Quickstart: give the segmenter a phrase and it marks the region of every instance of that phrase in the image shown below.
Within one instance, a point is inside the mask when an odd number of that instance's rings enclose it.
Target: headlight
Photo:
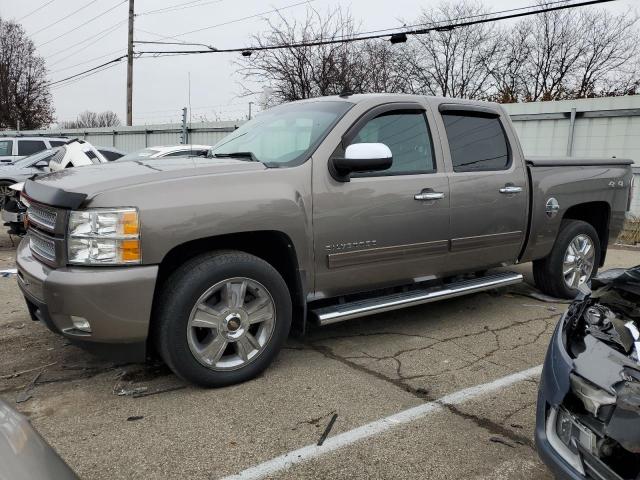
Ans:
[[[80,211],[72,211],[69,218],[68,237],[68,260],[69,264],[92,265],[110,265],[137,264],[141,263],[140,234],[139,218],[137,208],[120,208],[118,209],[99,209]]]

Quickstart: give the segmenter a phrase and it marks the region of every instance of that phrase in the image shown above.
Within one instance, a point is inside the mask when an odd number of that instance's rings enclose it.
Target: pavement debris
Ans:
[[[15,268],[11,269],[6,269],[0,270],[0,277],[6,278],[14,276],[18,275],[17,274],[17,269]]]
[[[339,414],[335,413],[334,413],[327,426],[322,435],[318,441],[317,445],[321,447],[327,438]]]
[[[144,416],[139,415],[137,416],[131,416],[127,418],[127,421],[137,421],[145,418],[144,417]]]
[[[16,400],[17,404],[25,402],[32,398],[33,395],[32,392],[42,374],[44,373],[44,369],[39,372],[29,384],[17,395]]]

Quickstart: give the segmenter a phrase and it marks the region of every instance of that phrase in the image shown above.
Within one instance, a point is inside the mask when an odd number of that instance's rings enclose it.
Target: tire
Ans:
[[[545,258],[533,262],[533,272],[535,282],[539,289],[551,296],[558,298],[570,299],[575,298],[578,292],[576,281],[580,284],[589,281],[597,272],[601,255],[601,247],[598,235],[592,225],[580,220],[564,220],[561,225],[560,230],[550,254]],[[575,275],[568,273],[566,277],[563,271],[569,268],[565,269],[565,260],[570,260],[576,256],[567,257],[571,252],[567,251],[573,242],[577,242],[572,245],[573,252],[575,245],[585,245],[581,240],[590,240],[593,256],[588,252],[577,259],[582,267],[578,267],[581,273]],[[589,271],[587,264],[592,262],[592,266]],[[567,282],[572,283],[571,287]]]
[[[276,357],[288,336],[291,325],[292,314],[291,295],[284,280],[275,268],[258,257],[237,251],[221,251],[203,254],[191,259],[170,275],[160,293],[153,332],[156,348],[162,359],[179,377],[203,387],[221,387],[246,381],[259,375]]]

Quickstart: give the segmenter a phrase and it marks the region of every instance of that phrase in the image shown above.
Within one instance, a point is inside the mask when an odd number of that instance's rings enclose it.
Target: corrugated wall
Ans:
[[[62,136],[72,138],[77,137],[85,140],[96,146],[106,146],[118,148],[128,153],[147,147],[162,145],[173,145],[181,143],[182,130],[180,125],[169,124],[165,125],[152,125],[127,127],[79,129],[58,129],[25,131],[19,132],[25,136]],[[213,145],[229,133],[235,130],[241,123],[231,122],[216,122],[214,123],[202,123],[192,124],[188,129],[189,140],[191,144]],[[0,136],[14,136],[18,132],[12,131],[1,131]]]
[[[555,156],[586,157],[590,156],[628,158],[634,160],[635,186],[635,194],[632,204],[632,214],[640,216],[640,95],[632,96],[514,104],[503,105],[511,117],[526,156]],[[572,108],[573,110],[573,137],[571,140]]]

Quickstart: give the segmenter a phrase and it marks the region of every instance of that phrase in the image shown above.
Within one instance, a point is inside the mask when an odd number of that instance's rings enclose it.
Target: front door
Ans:
[[[513,151],[506,132],[509,125],[502,122],[499,112],[475,111],[465,111],[457,107],[450,110],[440,107],[447,141],[452,170],[450,174],[451,242],[450,268],[454,271],[469,271],[516,262],[526,235],[528,200],[528,185],[524,163],[518,150]]]
[[[393,155],[393,166],[387,171],[353,175],[348,182],[336,181],[330,174],[328,166],[329,159],[315,160],[313,186],[314,201],[313,216],[316,269],[316,296],[320,298],[422,280],[438,274],[445,269],[448,252],[449,222],[449,189],[447,175],[444,171],[440,143],[433,141],[430,129],[431,114],[419,103],[401,103],[381,105],[369,111],[357,120],[334,151],[333,155],[344,155],[344,149],[349,145],[357,143],[383,143],[389,147]]]

